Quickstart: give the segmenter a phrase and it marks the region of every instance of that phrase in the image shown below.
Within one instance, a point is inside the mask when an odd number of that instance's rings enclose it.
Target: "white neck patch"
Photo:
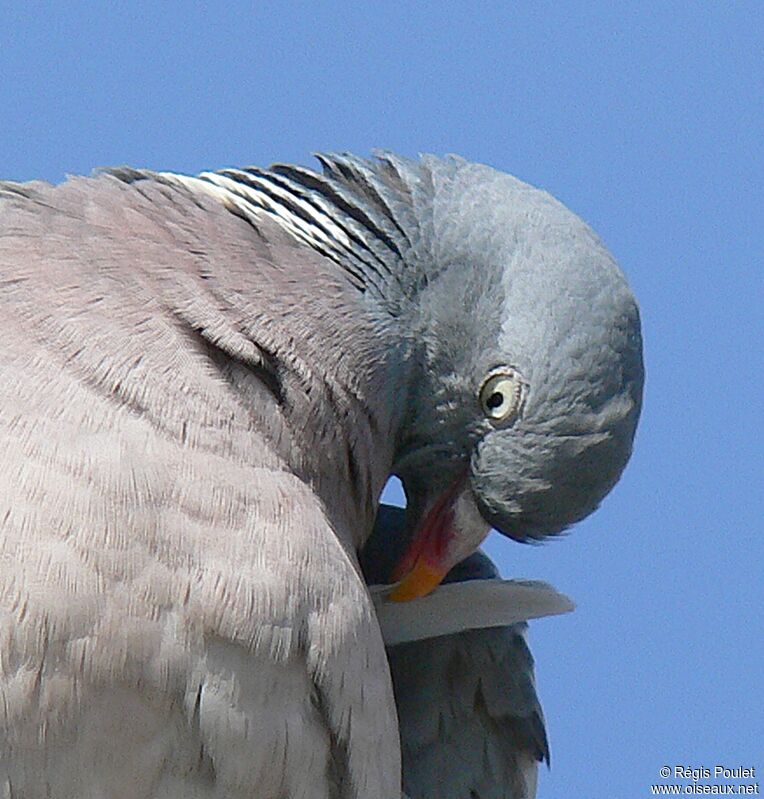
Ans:
[[[323,252],[329,252],[337,255],[352,249],[350,238],[331,216],[328,207],[322,208],[323,203],[317,199],[309,202],[268,177],[231,169],[224,172],[204,172],[196,176],[188,176],[167,172],[158,173],[163,180],[183,186],[193,192],[209,195],[255,224],[264,217],[273,220],[287,232],[302,242]],[[300,209],[298,214],[293,208]]]

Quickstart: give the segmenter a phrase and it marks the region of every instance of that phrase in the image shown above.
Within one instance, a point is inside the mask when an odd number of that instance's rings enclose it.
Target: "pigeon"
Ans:
[[[586,224],[549,195],[499,171],[452,156],[411,160],[383,151],[370,160],[346,154],[318,156],[322,171],[287,164],[184,175],[123,167],[51,184],[0,182],[0,784],[6,796],[97,799],[238,799],[388,799],[401,793],[401,746],[390,668],[375,604],[361,573],[358,554],[372,531],[382,490],[390,474],[400,477],[408,499],[402,534],[406,542],[386,603],[424,600],[456,565],[472,554],[492,527],[521,543],[556,535],[593,511],[618,480],[631,453],[641,402],[643,371],[639,315],[635,299],[618,265]]]

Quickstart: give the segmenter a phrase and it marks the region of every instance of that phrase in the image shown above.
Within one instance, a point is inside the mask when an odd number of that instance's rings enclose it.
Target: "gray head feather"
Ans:
[[[443,487],[467,460],[474,499],[486,519],[500,530],[520,540],[540,538],[559,531],[590,513],[616,482],[629,457],[641,403],[643,376],[639,314],[632,294],[618,266],[591,230],[577,217],[549,195],[503,173],[456,158],[424,157],[419,164],[382,153],[380,163],[341,173],[334,156],[330,176],[350,186],[374,174],[378,193],[394,198],[387,204],[411,245],[396,287],[405,287],[407,318],[414,332],[410,346],[419,365],[409,396],[409,418],[395,465],[415,506],[436,487]],[[508,427],[494,427],[484,416],[476,399],[486,374],[507,366],[518,372],[527,388],[521,415]]]

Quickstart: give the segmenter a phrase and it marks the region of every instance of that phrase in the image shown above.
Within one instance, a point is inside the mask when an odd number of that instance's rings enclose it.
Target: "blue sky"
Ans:
[[[455,152],[505,170],[554,193],[595,228],[624,267],[642,305],[648,376],[645,407],[633,462],[600,511],[559,541],[531,549],[497,537],[488,544],[504,575],[547,579],[579,603],[575,615],[534,623],[531,637],[552,746],[552,771],[541,776],[541,799],[640,799],[665,765],[764,767],[762,420],[762,259],[764,255],[764,11],[760,3],[262,3],[193,4],[136,2],[117,5],[70,2],[3,4],[0,13],[0,173],[4,178],[61,180],[65,173],[86,173],[96,166],[122,164],[188,171],[277,160],[308,163],[311,151],[389,148],[405,154]]]

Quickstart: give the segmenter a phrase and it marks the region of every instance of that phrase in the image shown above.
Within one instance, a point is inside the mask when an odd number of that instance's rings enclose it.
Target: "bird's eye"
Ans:
[[[517,372],[510,370],[492,373],[484,382],[479,395],[481,407],[486,417],[494,423],[505,423],[515,419],[521,410],[525,392],[525,384]]]

